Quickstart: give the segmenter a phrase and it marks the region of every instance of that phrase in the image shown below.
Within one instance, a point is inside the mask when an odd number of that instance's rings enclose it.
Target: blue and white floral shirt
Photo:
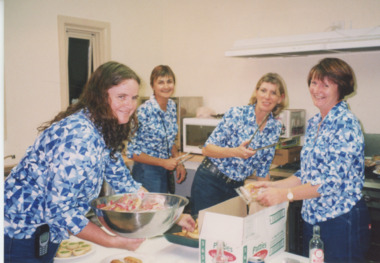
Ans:
[[[230,148],[237,147],[245,141],[249,140],[258,127],[256,120],[255,110],[256,104],[230,108],[225,114],[221,121],[206,141],[205,146],[209,144]],[[260,177],[264,177],[268,174],[270,166],[274,156],[275,151],[275,147],[270,148],[257,151],[255,155],[247,159],[237,157],[223,158],[209,158],[213,164],[217,166],[220,171],[230,178],[237,181],[243,181],[246,177],[251,176],[256,170],[256,176]],[[265,128],[257,133],[249,146],[254,149],[274,143],[278,141],[280,134],[282,125],[280,121],[273,118],[272,113],[268,119]]]
[[[133,154],[138,155],[142,153],[158,158],[167,159],[171,156],[171,150],[174,144],[178,130],[176,105],[174,101],[170,99],[168,101],[167,110],[163,111],[160,107],[153,94],[146,102],[139,107],[137,111],[139,127],[134,137],[127,147],[127,157],[132,159]]]
[[[349,110],[346,102],[342,101],[333,107],[322,121],[320,113],[316,115],[308,121],[308,125],[303,148],[301,152],[301,169],[295,174],[302,182],[302,184],[311,183],[311,185],[320,185],[318,191],[321,196],[317,198],[309,199],[303,201],[302,216],[305,221],[312,224],[334,218],[350,211],[355,204],[361,199],[362,195],[361,191],[364,183],[364,140],[360,124],[358,120]]]
[[[69,237],[68,230],[75,235],[82,231],[89,221],[84,215],[90,210],[89,202],[98,197],[104,178],[112,186],[116,193],[135,192],[142,186],[133,180],[128,169],[125,164],[120,153],[116,153],[117,161],[110,159],[110,151],[106,146],[102,136],[89,118],[87,113],[82,110],[55,123],[45,130],[27,150],[26,154],[5,181],[4,190],[4,233],[12,238],[21,239],[30,238],[38,226],[45,223],[49,223],[52,242],[57,243]]]

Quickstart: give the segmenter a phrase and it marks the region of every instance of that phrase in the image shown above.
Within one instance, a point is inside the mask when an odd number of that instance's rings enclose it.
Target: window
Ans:
[[[92,72],[100,65],[109,60],[110,54],[110,27],[108,23],[69,17],[58,16],[59,43],[61,82],[61,106],[62,110],[66,109],[68,105],[75,102],[78,98],[82,90],[84,85]]]

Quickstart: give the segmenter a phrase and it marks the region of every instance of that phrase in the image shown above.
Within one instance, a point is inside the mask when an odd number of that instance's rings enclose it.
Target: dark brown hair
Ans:
[[[168,76],[173,78],[174,84],[176,83],[175,76],[174,72],[172,70],[169,66],[165,65],[160,65],[158,66],[157,66],[152,70],[150,78],[150,84],[153,88],[153,84],[155,80],[159,77],[161,77]]]
[[[107,147],[111,150],[111,157],[113,157],[116,151],[122,151],[125,147],[124,142],[129,140],[137,128],[137,119],[136,112],[132,115],[129,122],[125,124],[119,124],[117,119],[114,115],[108,101],[108,89],[118,84],[127,79],[135,79],[140,86],[140,79],[136,73],[133,70],[126,66],[117,62],[111,61],[100,66],[95,70],[86,84],[81,95],[80,96],[78,102],[69,106],[66,110],[59,113],[50,121],[43,123],[38,129],[38,131],[42,131],[50,127],[53,123],[57,122],[70,115],[77,112],[82,109],[87,109],[90,113],[91,119],[102,134]]]
[[[277,104],[272,111],[272,113],[274,117],[278,116],[283,109],[287,106],[287,102],[288,98],[287,97],[286,86],[285,82],[279,74],[275,73],[268,73],[264,75],[263,75],[258,82],[257,81],[256,87],[250,99],[248,104],[251,105],[255,104],[257,102],[256,91],[260,88],[261,84],[265,82],[273,84],[277,86],[277,91],[278,95],[283,96],[284,94],[284,98],[281,103]]]
[[[339,100],[342,100],[345,96],[349,95],[354,92],[355,80],[355,76],[353,71],[351,67],[344,61],[340,59],[336,58],[324,58],[316,65],[310,70],[307,80],[308,86],[310,86],[311,80],[314,78],[322,81],[326,78],[334,83],[338,85]]]

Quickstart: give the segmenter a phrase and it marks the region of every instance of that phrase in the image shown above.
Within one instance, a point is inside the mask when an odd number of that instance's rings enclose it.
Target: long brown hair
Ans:
[[[257,83],[256,86],[255,90],[252,95],[250,99],[248,104],[251,105],[255,104],[257,101],[256,93],[257,91],[260,87],[263,82],[265,82],[273,84],[277,86],[277,91],[278,95],[283,96],[284,94],[284,98],[281,103],[277,104],[272,111],[274,117],[278,116],[283,109],[287,106],[287,101],[288,99],[286,91],[286,86],[285,82],[279,74],[275,73],[268,73],[264,75],[263,75]]]
[[[114,116],[111,108],[108,102],[108,89],[118,84],[127,79],[135,79],[140,86],[140,79],[136,73],[133,70],[126,66],[117,62],[111,61],[101,65],[95,70],[86,84],[82,93],[79,98],[78,102],[69,106],[66,110],[59,113],[50,121],[43,123],[37,130],[41,132],[49,127],[54,123],[57,122],[70,115],[77,112],[82,109],[87,109],[90,113],[91,119],[103,136],[107,147],[111,150],[111,157],[114,157],[115,151],[122,151],[125,147],[124,142],[129,140],[137,128],[137,119],[136,112],[132,115],[129,122],[125,124],[119,124],[117,117]]]

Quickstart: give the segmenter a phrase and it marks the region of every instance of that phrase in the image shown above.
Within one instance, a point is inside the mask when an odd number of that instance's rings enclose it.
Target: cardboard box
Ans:
[[[297,146],[293,147],[285,149],[276,149],[275,152],[274,158],[272,162],[272,164],[279,165],[283,165],[287,163],[291,163],[300,160],[300,154],[302,147],[303,146]]]
[[[284,251],[286,247],[286,222],[288,202],[283,203],[272,207],[262,207],[258,203],[254,202],[248,207],[244,201],[239,197],[235,197],[212,207],[200,211],[198,220],[200,231],[199,248],[199,262],[204,263],[212,263],[212,259],[216,252],[216,245],[219,240],[225,241],[225,254],[228,258],[228,263],[247,263],[248,258],[252,256],[259,256],[267,260]]]

